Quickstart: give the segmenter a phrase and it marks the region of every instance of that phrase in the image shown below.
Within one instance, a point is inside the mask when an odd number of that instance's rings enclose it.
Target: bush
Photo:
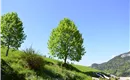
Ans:
[[[43,57],[37,54],[37,52],[33,49],[32,48],[32,47],[28,48],[22,52],[24,52],[23,56],[22,54],[22,59],[26,61],[29,67],[34,70],[39,70],[43,68],[45,64]]]

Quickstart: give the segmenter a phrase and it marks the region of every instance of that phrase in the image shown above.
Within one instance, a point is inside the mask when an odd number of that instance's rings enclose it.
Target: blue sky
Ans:
[[[84,55],[81,61],[76,64],[89,65],[93,63],[101,63],[107,61],[113,57],[129,50],[129,0],[34,0],[2,0],[2,9],[1,13],[2,15],[8,12],[17,12],[20,18],[23,22],[24,29],[27,36],[26,40],[25,40],[20,49],[24,49],[31,46],[31,45],[42,54],[44,55],[48,55],[48,51],[47,44],[50,34],[53,28],[57,28],[59,21],[66,17],[74,21],[78,28],[82,34],[84,39],[84,44],[87,53]]]

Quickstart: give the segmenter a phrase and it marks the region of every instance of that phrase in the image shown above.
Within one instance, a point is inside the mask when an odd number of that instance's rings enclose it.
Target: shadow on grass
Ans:
[[[60,80],[64,80],[62,76],[61,75],[54,72],[45,68],[41,68],[43,69],[35,70],[34,70],[36,73],[36,75],[42,77],[44,79],[55,80],[56,79]]]
[[[59,62],[58,65],[62,65],[62,67],[66,68],[68,70],[79,72],[87,75],[93,77],[100,77],[96,75],[96,73],[100,73],[105,75],[109,77],[111,76],[102,72],[95,72],[93,71],[83,72],[78,69],[70,64],[62,64],[62,62]]]
[[[40,70],[35,70],[35,71],[37,75],[38,76],[42,77],[44,79],[55,80],[56,79],[60,80],[64,80],[63,76],[62,75],[57,73],[54,71],[47,69],[43,67],[44,68],[38,69]],[[63,64],[62,62],[58,62],[58,64],[57,65],[68,70],[73,71],[74,71],[85,74],[86,75],[92,77],[99,77],[95,74],[98,72],[89,71],[87,72],[83,72],[78,69],[70,64]],[[71,75],[68,73],[66,74],[64,74],[68,77],[65,79],[70,80],[77,80],[75,78],[80,79],[80,77],[78,76],[74,76],[73,78],[73,75]],[[47,65],[54,65],[54,63],[50,62],[46,62]],[[100,73],[105,74],[105,73],[100,72]]]
[[[2,58],[1,61],[1,80],[25,80],[24,75],[20,74],[18,74],[18,72],[13,70],[13,68],[11,68]]]
[[[64,80],[62,76],[61,75],[57,73],[47,69],[44,67],[42,67],[42,68],[38,70],[34,70],[36,73],[36,75],[42,77],[44,79],[55,80],[56,79],[60,80]],[[55,64],[53,62],[45,61],[46,66],[47,65],[51,65],[50,66]]]
[[[36,75],[42,77],[43,79],[56,80],[54,79],[63,80],[63,77],[59,74],[53,71],[48,69],[43,66],[44,67],[39,68],[41,69],[35,70],[34,70],[36,73]],[[55,64],[53,62],[45,61],[44,60],[45,64],[46,65],[50,65],[50,66]]]
[[[53,62],[45,61],[45,64],[51,65],[55,65],[54,64]]]
[[[51,78],[61,78],[62,80],[62,76],[61,75],[51,71],[47,69],[44,69],[43,71],[45,75],[51,76]]]
[[[80,70],[70,64],[63,64],[62,62],[58,62],[58,65],[68,70],[79,72],[82,72]]]

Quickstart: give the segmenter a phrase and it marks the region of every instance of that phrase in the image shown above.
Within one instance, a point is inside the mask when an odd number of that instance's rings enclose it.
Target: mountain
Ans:
[[[91,67],[97,69],[107,72],[111,74],[113,74],[117,76],[121,76],[125,77],[130,76],[130,51],[125,53],[124,53],[117,56],[113,58],[107,62],[101,63],[102,64],[97,64],[95,63],[91,65]]]

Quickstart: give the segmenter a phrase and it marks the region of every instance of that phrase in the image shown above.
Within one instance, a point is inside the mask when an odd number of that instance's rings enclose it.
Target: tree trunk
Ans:
[[[65,55],[64,64],[66,64],[67,59],[67,55]]]
[[[9,44],[7,47],[6,56],[8,56],[9,48]]]

